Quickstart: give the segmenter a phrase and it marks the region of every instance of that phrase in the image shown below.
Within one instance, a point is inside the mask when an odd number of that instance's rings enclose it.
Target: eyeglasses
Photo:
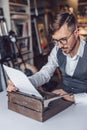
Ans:
[[[52,39],[52,43],[54,43],[54,45],[58,45],[60,43],[64,45],[68,43],[69,38],[71,37],[74,31],[67,37],[66,37],[59,39]]]

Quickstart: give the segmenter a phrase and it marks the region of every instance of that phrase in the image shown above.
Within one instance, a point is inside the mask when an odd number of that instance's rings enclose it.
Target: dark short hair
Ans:
[[[64,24],[65,23],[66,23],[68,28],[72,31],[74,31],[76,28],[77,24],[77,20],[74,14],[67,12],[62,12],[64,13],[57,14],[54,19],[52,23],[50,25],[49,29],[49,33],[52,35],[61,28]]]

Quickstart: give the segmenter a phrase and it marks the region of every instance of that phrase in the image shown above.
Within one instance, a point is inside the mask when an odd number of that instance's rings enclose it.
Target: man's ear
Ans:
[[[76,30],[74,32],[77,38],[79,35],[79,28],[76,28]]]

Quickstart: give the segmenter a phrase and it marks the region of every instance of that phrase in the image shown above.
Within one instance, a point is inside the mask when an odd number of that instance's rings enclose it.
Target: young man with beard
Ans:
[[[32,84],[36,87],[40,86],[48,82],[53,75],[57,67],[59,67],[61,71],[62,75],[62,79],[63,81],[61,85],[61,89],[57,89],[52,92],[60,95],[69,93],[73,93],[72,95],[68,95],[64,97],[67,100],[78,103],[83,102],[87,97],[87,93],[86,95],[87,89],[87,46],[86,41],[85,41],[79,37],[79,31],[77,25],[77,21],[74,15],[75,14],[70,14],[67,12],[64,13],[58,14],[57,15],[53,22],[50,26],[50,28],[49,32],[52,37],[52,40],[55,45],[50,54],[48,58],[48,61],[46,65],[42,67],[42,69],[38,72],[29,78]],[[7,91],[15,91],[18,89],[15,87],[13,87],[13,85],[11,81],[10,82],[8,86]]]

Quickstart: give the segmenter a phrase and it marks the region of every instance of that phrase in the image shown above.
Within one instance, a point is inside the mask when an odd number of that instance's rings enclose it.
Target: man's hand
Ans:
[[[13,83],[11,80],[8,80],[8,84],[7,91],[9,92],[13,91],[17,91],[18,89]]]
[[[51,92],[53,92],[53,93],[61,95],[59,96],[65,95],[63,98],[66,100],[73,102],[74,102],[74,95],[71,95],[66,92],[62,89],[57,89]],[[67,94],[69,95],[66,95]]]

